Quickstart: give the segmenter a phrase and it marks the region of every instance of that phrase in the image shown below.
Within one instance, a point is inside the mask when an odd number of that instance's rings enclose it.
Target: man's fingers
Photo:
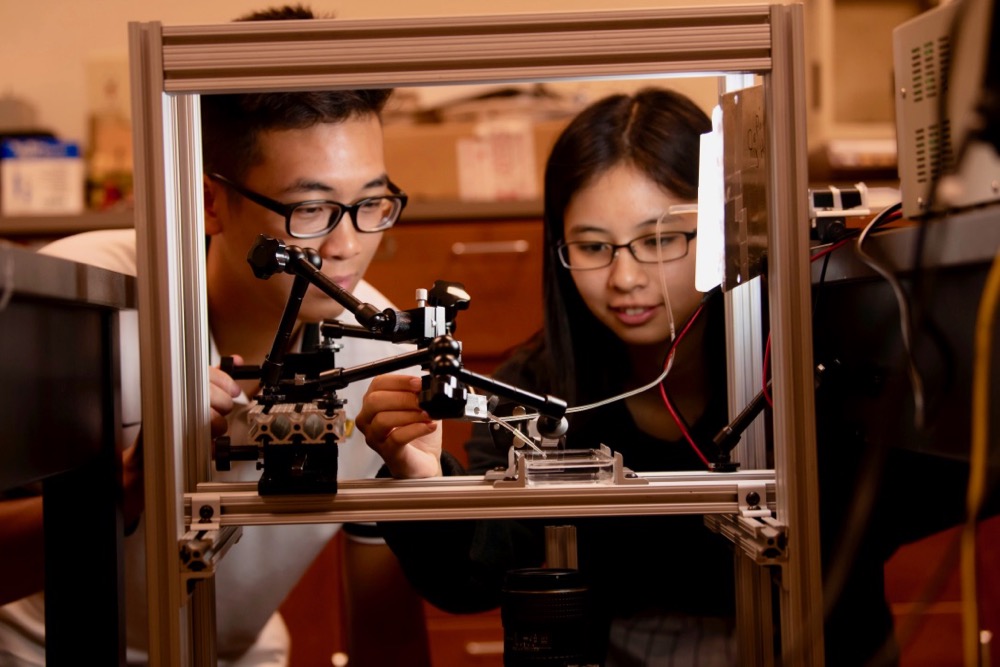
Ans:
[[[375,377],[371,382],[367,393],[379,391],[395,391],[417,393],[422,387],[421,378],[408,375],[390,374]]]
[[[214,388],[218,388],[226,393],[231,397],[236,397],[240,395],[241,389],[234,379],[217,367],[209,367],[209,377],[210,387]]]
[[[232,411],[235,404],[233,394],[227,390],[213,383],[209,386],[210,398],[210,404],[213,411],[217,411],[223,415],[227,414]]]
[[[225,434],[228,429],[228,423],[225,416],[213,409],[211,412],[211,417],[210,428],[212,439]]]

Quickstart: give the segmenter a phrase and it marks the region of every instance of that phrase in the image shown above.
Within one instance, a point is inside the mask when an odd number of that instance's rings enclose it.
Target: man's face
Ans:
[[[350,205],[362,198],[390,194],[384,159],[382,127],[377,117],[370,115],[337,123],[322,123],[306,129],[270,131],[257,137],[262,160],[250,167],[239,185],[284,204],[313,200],[330,200]],[[209,181],[216,213],[214,218],[205,222],[211,236],[209,281],[221,278],[230,285],[253,294],[263,309],[280,312],[287,301],[293,277],[283,273],[262,281],[254,277],[246,260],[247,253],[260,233],[279,239],[287,245],[317,249],[323,262],[322,273],[346,290],[352,291],[361,279],[381,240],[382,233],[362,233],[357,230],[348,214],[324,237],[299,240],[288,235],[283,216],[246,199],[217,182]],[[300,319],[311,321],[334,318],[343,311],[343,307],[312,286],[301,306]]]

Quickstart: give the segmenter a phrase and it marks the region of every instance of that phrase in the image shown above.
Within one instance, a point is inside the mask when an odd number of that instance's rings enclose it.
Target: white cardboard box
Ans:
[[[541,196],[544,166],[555,140],[568,122],[567,119],[537,121],[514,132],[504,123],[505,132],[497,132],[497,123],[449,122],[434,124],[388,124],[384,127],[386,163],[390,178],[414,201],[500,200],[527,199]]]
[[[7,216],[24,215],[61,215],[82,213],[85,205],[85,173],[84,164],[77,144],[48,138],[13,138],[3,140],[0,144],[0,214]]]

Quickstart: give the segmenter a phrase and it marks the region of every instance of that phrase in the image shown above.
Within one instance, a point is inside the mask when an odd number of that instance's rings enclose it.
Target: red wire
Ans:
[[[766,344],[763,362],[762,383],[762,392],[770,407],[773,409],[773,400],[769,394],[767,386],[771,345],[771,336],[769,332]],[[853,234],[836,242],[812,255],[811,254],[810,261],[814,261],[827,255],[854,240],[857,235]],[[901,211],[895,211],[888,214],[884,220],[877,223],[879,226],[898,219],[902,217]]]
[[[840,240],[811,256],[811,261],[814,261],[828,254],[854,240],[854,235]]]
[[[841,247],[856,238],[856,233],[836,242],[811,256],[811,262],[826,255]],[[900,219],[902,216],[901,212],[897,211],[886,216],[884,220],[880,221],[877,225],[879,227],[890,222]]]
[[[769,366],[769,360],[771,345],[771,337],[769,332],[766,344],[763,365],[763,371],[762,392],[770,407],[773,409],[773,401],[768,392],[767,385]],[[810,259],[811,262],[821,258],[831,253],[850,242],[854,240],[856,235],[852,235],[836,242],[812,255]],[[885,220],[878,224],[885,224],[900,218],[901,212],[895,212],[888,215]]]
[[[682,420],[674,408],[666,392],[663,382],[659,382],[659,390],[664,403],[681,432],[694,451],[707,468],[711,468],[711,464],[707,458],[696,444],[684,424]],[[677,337],[673,342],[669,350],[664,366],[666,367],[670,362],[676,348],[682,339],[697,319],[704,307],[704,303],[702,303],[691,317],[688,322]]]
[[[769,333],[767,338],[763,362],[762,381],[762,391],[765,399],[770,407],[773,409],[773,400],[770,395],[767,388],[767,383],[769,371],[769,362],[771,346],[771,335]],[[827,255],[854,240],[853,235],[836,242],[812,255],[811,254],[810,261],[814,261]],[[887,221],[894,219],[890,216]]]

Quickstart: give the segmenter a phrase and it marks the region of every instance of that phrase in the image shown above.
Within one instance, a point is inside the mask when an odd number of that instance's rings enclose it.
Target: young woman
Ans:
[[[699,294],[694,287],[694,220],[669,212],[696,199],[699,135],[709,130],[709,119],[686,98],[665,90],[649,89],[599,100],[573,120],[555,144],[545,172],[545,328],[495,372],[499,380],[540,393],[563,397],[571,407],[566,447],[583,450],[603,444],[622,454],[625,465],[635,471],[698,470],[714,457],[711,440],[727,420],[722,299]],[[899,546],[963,522],[968,463],[918,450],[900,434],[868,433],[851,402],[876,400],[874,394],[858,395],[858,378],[870,387],[870,358],[849,359],[831,335],[818,337],[817,360],[835,360],[851,370],[824,380],[816,393],[821,542],[824,572],[824,648],[828,665],[897,664],[893,616],[884,594],[884,564]],[[701,517],[574,518],[580,572],[586,575],[607,623],[604,665],[730,665],[738,663],[732,643],[734,588],[730,545],[703,527]],[[541,564],[545,559],[544,523],[570,523],[561,519],[546,521],[405,522],[380,524],[408,577],[429,601],[452,612],[477,611],[501,605],[507,572]],[[373,380],[357,422],[396,478],[463,474],[461,466],[428,437],[439,427],[418,408],[419,378],[388,376]],[[495,447],[485,426],[467,444],[471,474],[506,465],[506,452]],[[1000,485],[993,483],[982,517],[1000,513]],[[655,386],[595,409],[575,410],[650,384]],[[933,487],[935,502],[913,504]],[[853,505],[858,496],[867,498],[863,516]],[[662,382],[655,382],[669,360],[669,372]],[[938,423],[953,441],[952,424]],[[946,566],[931,564],[939,578]],[[842,551],[846,539],[856,546]]]
[[[727,418],[724,333],[720,299],[707,298],[694,288],[695,216],[678,212],[696,200],[700,135],[712,129],[708,117],[690,99],[669,90],[648,88],[631,95],[613,95],[590,105],[571,122],[554,145],[545,171],[544,328],[494,373],[497,379],[531,391],[563,398],[573,409],[644,387],[627,398],[568,415],[567,448],[586,449],[607,445],[634,471],[705,470],[712,456],[711,441]],[[634,665],[674,659],[670,664],[735,665],[733,562],[728,542],[707,530],[700,516],[589,518],[558,521],[575,524],[580,572],[585,574],[607,624],[606,665]],[[543,564],[545,521],[483,521],[383,524],[385,536],[417,588],[435,605],[451,611],[474,611],[498,606],[507,571]],[[357,423],[395,478],[466,473],[453,458],[421,440],[437,428],[417,406],[417,379],[387,375],[373,381]],[[496,448],[486,426],[479,426],[467,446],[472,475],[507,463],[506,451]],[[655,381],[670,366],[662,384]]]

